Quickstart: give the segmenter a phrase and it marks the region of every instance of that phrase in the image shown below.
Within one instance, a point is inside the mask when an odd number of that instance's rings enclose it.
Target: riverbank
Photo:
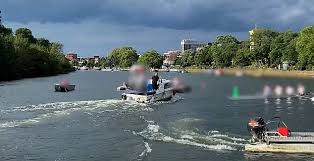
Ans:
[[[314,71],[302,71],[294,70],[286,71],[271,69],[251,69],[245,68],[239,69],[241,68],[224,68],[223,71],[224,74],[229,75],[235,75],[239,76],[240,75],[244,75],[256,77],[278,77],[297,78],[314,78]],[[208,69],[204,69],[190,68],[191,69],[186,69],[188,72],[193,73],[203,73],[208,72]]]

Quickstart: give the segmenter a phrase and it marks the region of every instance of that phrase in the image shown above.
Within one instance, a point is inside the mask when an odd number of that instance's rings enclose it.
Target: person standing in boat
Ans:
[[[152,78],[152,85],[154,90],[157,90],[158,88],[158,83],[159,77],[157,71]]]

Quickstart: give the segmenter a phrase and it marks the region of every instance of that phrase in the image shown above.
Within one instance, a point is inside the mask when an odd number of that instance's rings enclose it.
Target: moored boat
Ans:
[[[68,81],[64,80],[63,82],[62,80],[60,84],[55,84],[55,91],[58,92],[67,92],[75,90],[75,85],[69,83]]]
[[[252,135],[251,143],[245,145],[245,151],[252,152],[270,152],[291,153],[314,153],[314,132],[291,132],[284,122],[277,117],[270,121],[264,122],[263,118],[259,117],[260,118],[251,119],[248,124],[248,129]],[[269,130],[271,124],[275,124],[276,130]]]
[[[67,92],[75,90],[75,85],[70,85],[64,86],[60,84],[55,84],[55,91],[58,92]]]
[[[101,68],[99,67],[94,66],[93,69],[94,70],[101,70]]]
[[[85,66],[83,66],[79,68],[81,69],[79,70],[87,70],[89,69]]]

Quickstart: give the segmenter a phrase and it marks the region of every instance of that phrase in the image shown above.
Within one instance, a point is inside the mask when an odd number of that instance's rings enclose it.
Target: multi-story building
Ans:
[[[164,58],[163,65],[165,66],[169,66],[173,65],[180,54],[180,51],[178,50],[174,50],[172,51],[168,51],[164,53],[165,60]]]
[[[206,43],[197,41],[192,39],[183,39],[181,42],[181,49],[182,53],[187,50],[189,50],[196,51],[198,49],[196,48],[202,47],[206,45]]]
[[[256,42],[254,42],[254,37],[253,39],[254,32],[255,34],[257,30],[258,30],[256,26],[255,28],[249,31],[249,35],[250,47],[250,51],[254,50],[255,45],[256,47]]]

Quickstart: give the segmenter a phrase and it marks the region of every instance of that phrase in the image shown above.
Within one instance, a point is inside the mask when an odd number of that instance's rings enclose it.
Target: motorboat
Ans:
[[[121,96],[123,100],[127,100],[134,101],[141,103],[149,103],[159,101],[166,101],[171,99],[176,93],[172,87],[171,85],[171,81],[166,79],[159,79],[158,82],[158,88],[157,90],[153,90],[152,83],[151,85],[152,79],[148,80],[147,89],[146,91],[140,91],[134,90],[126,84],[117,88],[118,91],[125,91]]]
[[[258,118],[250,119],[247,126],[249,131],[252,135],[252,139],[251,139],[250,143],[245,145],[245,151],[252,152],[269,152],[292,153],[314,153],[314,132],[292,132],[284,122],[278,117],[276,117],[271,120],[264,122],[263,118],[259,117]]]
[[[93,69],[94,70],[101,70],[101,68],[99,67],[94,66]]]
[[[83,66],[79,68],[81,69],[79,70],[88,70],[88,67],[84,66]]]
[[[75,85],[69,83],[68,81],[64,80],[63,82],[62,80],[60,84],[55,84],[55,91],[58,92],[67,92],[75,90]]]

